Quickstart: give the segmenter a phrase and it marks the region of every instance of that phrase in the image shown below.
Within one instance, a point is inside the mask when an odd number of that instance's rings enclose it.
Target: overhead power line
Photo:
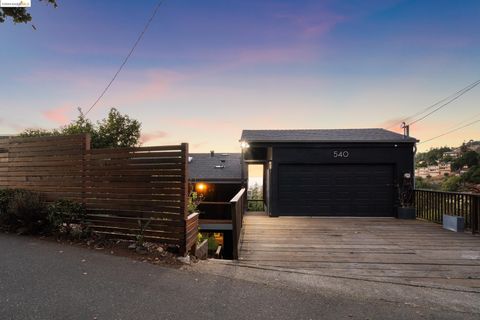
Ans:
[[[148,29],[156,14],[161,5],[164,3],[164,0],[160,0],[156,6],[151,16],[145,25],[143,29],[137,38],[134,44],[131,49],[114,75],[107,85],[96,100],[87,111],[85,114],[86,115],[93,109],[106,93],[113,83],[133,53],[139,43]]]
[[[439,110],[457,99],[461,96],[469,91],[479,84],[480,84],[480,80],[478,80],[465,87],[451,95],[419,111],[414,114],[404,118],[400,122],[400,123],[404,122],[408,122],[418,116],[423,114],[428,111],[442,103],[442,105],[433,110],[429,113],[421,118],[408,123],[409,125],[413,124],[422,120],[431,114]],[[397,126],[394,124],[386,129],[391,129]]]
[[[442,104],[438,107],[426,114],[420,118],[414,121],[409,123],[409,125],[412,125],[419,122],[419,121],[423,120],[429,116],[443,108],[459,98],[480,84],[480,80],[477,81],[468,87],[459,94],[453,98],[446,102]]]
[[[436,139],[452,133],[458,131],[462,129],[473,125],[480,122],[480,118],[476,120],[472,121],[464,125],[450,130],[446,132],[431,138],[420,142],[419,144],[425,143]],[[462,124],[464,122],[463,120]]]
[[[461,125],[479,117],[480,117],[480,113],[478,113],[474,115],[469,117],[458,123],[454,125],[449,127],[448,130],[451,129],[453,129],[459,126],[461,126]]]
[[[460,92],[461,90],[453,94],[425,108],[410,116],[404,118],[399,122],[401,123],[397,123],[387,128],[387,129],[391,129],[397,126],[397,125],[405,122],[406,123],[410,121],[411,119],[416,117],[424,113],[433,108],[439,104],[449,99],[450,99]]]

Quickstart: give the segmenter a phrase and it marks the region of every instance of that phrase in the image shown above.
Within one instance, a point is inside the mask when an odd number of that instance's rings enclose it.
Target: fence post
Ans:
[[[188,143],[183,143],[181,144],[182,162],[182,177],[183,183],[182,187],[184,191],[184,198],[183,196],[181,207],[183,211],[185,221],[187,219],[189,214],[188,211],[188,199],[189,195],[188,180]]]
[[[87,167],[86,165],[88,161],[88,151],[90,150],[91,146],[91,135],[87,133],[85,136],[83,140],[82,151],[82,174],[81,183],[82,187],[81,196],[81,201],[84,206],[86,206],[86,187],[87,173],[86,175]]]
[[[471,213],[472,217],[472,224],[471,229],[472,227],[472,233],[477,233],[479,232],[480,224],[480,196],[478,195],[474,195],[473,198],[473,209]]]
[[[182,170],[181,168],[182,182],[183,197],[180,206],[180,210],[183,214],[184,226],[184,238],[183,245],[180,249],[180,253],[183,255],[187,254],[189,247],[189,242],[190,238],[194,238],[192,234],[189,235],[189,227],[191,227],[189,219],[188,205],[189,199],[188,171],[188,160],[189,148],[188,143],[182,143],[181,146]],[[194,237],[196,240],[198,233],[198,225],[195,230],[190,231],[194,233]],[[194,219],[198,219],[197,215]]]
[[[238,235],[237,216],[237,212],[236,208],[238,204],[238,202],[230,202],[230,207],[232,222],[232,228],[233,248],[233,258],[234,260],[238,260]]]

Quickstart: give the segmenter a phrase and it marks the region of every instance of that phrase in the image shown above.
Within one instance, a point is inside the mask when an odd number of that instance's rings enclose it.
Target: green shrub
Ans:
[[[462,182],[462,178],[458,176],[451,176],[444,181],[441,187],[442,190],[445,191],[449,191],[451,192],[458,191],[460,187]]]
[[[466,182],[478,184],[480,184],[480,166],[472,166],[467,172],[462,175],[462,179]]]
[[[0,214],[4,213],[7,211],[8,205],[9,202],[12,197],[15,190],[13,189],[0,189]]]
[[[1,189],[0,192],[0,226],[4,226],[4,227],[9,225],[12,224],[13,220],[9,213],[8,212],[8,207],[11,200],[16,190],[12,189]]]
[[[416,177],[415,182],[415,188],[418,189],[424,189],[435,190],[439,189],[438,185],[431,182],[424,178],[420,177]]]
[[[27,190],[15,189],[8,203],[6,212],[8,224],[10,228],[16,228],[21,229],[21,233],[30,233],[34,234],[44,232],[48,224],[46,218],[45,204],[42,200],[39,194]]]
[[[199,204],[203,201],[204,197],[203,195],[194,191],[190,192],[188,199],[187,209],[189,213],[193,213],[197,211]]]
[[[85,221],[86,215],[86,210],[84,205],[79,203],[68,200],[59,200],[55,202],[48,205],[47,212],[47,218],[49,225],[50,229],[55,232],[64,232],[71,235],[73,225],[78,224],[83,225]]]

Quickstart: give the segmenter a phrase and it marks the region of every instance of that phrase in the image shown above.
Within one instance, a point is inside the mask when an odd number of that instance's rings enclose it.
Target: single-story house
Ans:
[[[243,130],[240,142],[243,147],[243,160],[245,164],[264,164],[264,198],[269,216],[293,215],[298,216],[340,216],[385,217],[397,216],[396,209],[399,205],[399,191],[404,184],[405,179],[413,179],[415,146],[418,141],[414,138],[382,129],[368,129],[275,130]]]

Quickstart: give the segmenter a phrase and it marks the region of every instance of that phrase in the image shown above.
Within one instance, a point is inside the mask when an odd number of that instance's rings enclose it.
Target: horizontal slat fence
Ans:
[[[452,192],[446,192],[430,190],[416,189],[415,192],[415,204],[417,217],[423,219],[438,223],[442,223],[443,218],[443,214],[454,215],[463,217],[465,220],[465,227],[475,233],[479,232],[480,226],[480,195],[476,194]]]
[[[49,201],[61,198],[77,201],[81,201],[82,187],[82,172],[84,155],[88,141],[85,135],[73,135],[60,137],[49,137],[9,138],[0,139],[0,187],[21,188],[41,192]]]
[[[186,208],[188,144],[168,146],[106,149],[90,149],[89,135],[66,136],[0,139],[0,187],[21,188],[32,190],[44,194],[47,200],[68,199],[84,203],[87,209],[87,221],[92,229],[97,233],[120,238],[135,238],[144,229],[143,235],[145,239],[179,246],[182,251],[189,250],[192,244],[191,238],[196,238],[195,221],[189,221]],[[149,226],[141,229],[140,225]]]

